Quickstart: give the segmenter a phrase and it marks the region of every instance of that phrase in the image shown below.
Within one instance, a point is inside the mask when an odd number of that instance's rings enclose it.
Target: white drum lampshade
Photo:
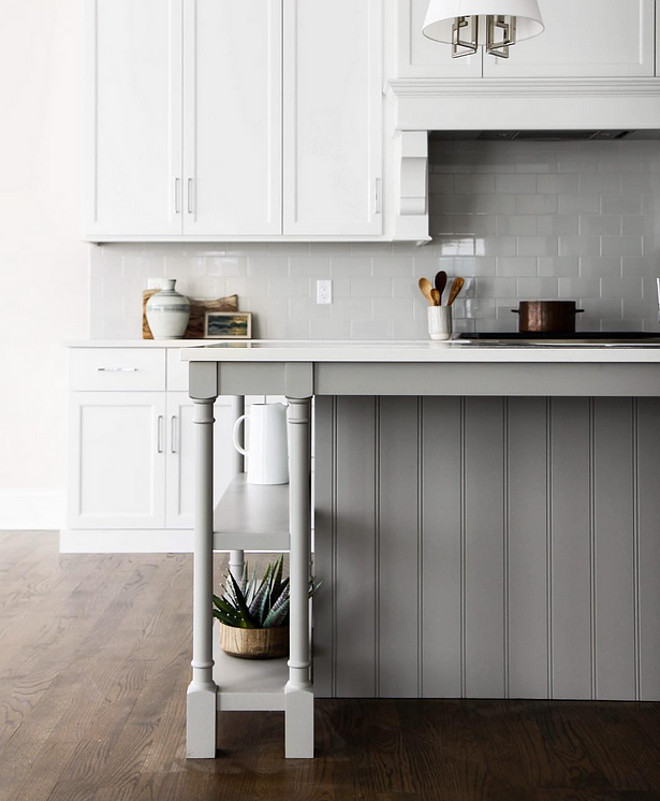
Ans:
[[[506,57],[509,52],[497,52],[507,49],[508,45],[536,36],[543,32],[544,26],[537,0],[430,0],[422,30],[424,36],[435,41],[453,44],[455,52],[458,47],[467,48],[467,53],[454,52],[454,56],[475,52],[480,43],[485,43],[488,51],[494,54]],[[501,32],[500,41],[494,41],[496,28]],[[463,41],[465,33],[471,36],[470,42]]]

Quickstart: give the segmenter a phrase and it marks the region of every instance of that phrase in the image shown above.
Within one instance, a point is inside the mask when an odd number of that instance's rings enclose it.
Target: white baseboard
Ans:
[[[44,491],[24,489],[0,489],[0,530],[60,530],[64,524],[66,503],[64,491]]]

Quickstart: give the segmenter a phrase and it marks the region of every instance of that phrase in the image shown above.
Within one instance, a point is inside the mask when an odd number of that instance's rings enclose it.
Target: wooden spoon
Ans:
[[[451,306],[459,293],[463,287],[465,282],[462,277],[457,276],[453,280],[450,290],[448,305]]]
[[[440,292],[436,289],[435,288],[431,290],[431,294],[434,306],[440,306],[441,304],[441,296]]]
[[[447,282],[447,274],[444,270],[440,270],[435,276],[434,282],[436,290],[439,292],[440,297],[440,301],[435,305],[441,305],[441,298]]]
[[[431,282],[427,278],[423,277],[418,279],[418,285],[423,295],[425,296],[429,303],[429,305],[435,305],[431,293],[433,288]]]

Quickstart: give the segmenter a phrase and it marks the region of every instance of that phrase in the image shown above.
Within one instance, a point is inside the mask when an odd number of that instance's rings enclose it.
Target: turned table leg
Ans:
[[[287,398],[290,468],[290,636],[289,679],[285,688],[285,757],[311,758],[314,754],[313,688],[310,679],[311,662],[308,589],[311,549],[311,437],[310,432],[311,398]]]
[[[215,398],[207,398],[202,400],[194,399],[193,429],[195,462],[195,511],[193,565],[193,639],[192,680],[188,688],[187,699],[187,756],[195,758],[214,758],[216,753],[216,701],[217,687],[213,680],[212,634],[213,550],[213,408]]]

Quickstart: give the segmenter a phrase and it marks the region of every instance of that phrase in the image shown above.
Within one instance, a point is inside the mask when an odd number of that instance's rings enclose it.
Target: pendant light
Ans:
[[[509,45],[539,35],[544,29],[541,14],[536,0],[430,0],[422,30],[424,36],[435,41],[451,43],[452,47],[452,58],[475,54],[480,44],[485,43],[486,52],[498,57],[509,58]]]

